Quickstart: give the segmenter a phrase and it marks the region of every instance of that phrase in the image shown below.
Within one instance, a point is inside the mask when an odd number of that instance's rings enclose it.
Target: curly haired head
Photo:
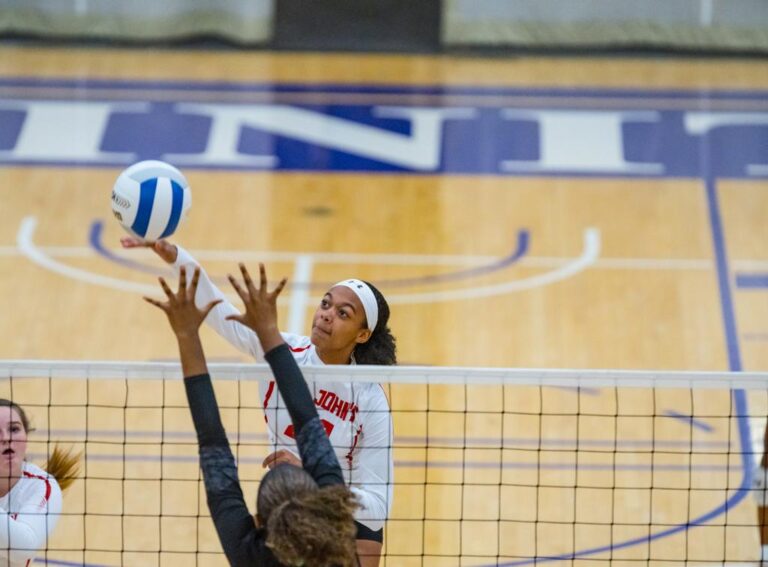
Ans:
[[[257,499],[257,521],[267,529],[267,543],[280,563],[287,565],[301,565],[321,567],[339,566],[344,567],[356,565],[354,512],[358,506],[352,493],[343,485],[319,488],[310,475],[301,468],[290,465],[280,465],[271,470],[264,478],[259,488]]]

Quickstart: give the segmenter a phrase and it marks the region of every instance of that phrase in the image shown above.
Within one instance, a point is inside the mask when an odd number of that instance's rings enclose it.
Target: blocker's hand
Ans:
[[[124,249],[141,248],[150,248],[163,260],[167,263],[172,264],[176,261],[178,253],[177,246],[164,239],[153,241],[148,241],[130,236],[121,237],[120,243]]]
[[[275,289],[271,292],[267,290],[267,279],[264,264],[259,264],[260,275],[259,288],[255,285],[243,263],[239,263],[239,267],[243,277],[244,285],[240,284],[232,275],[227,276],[230,282],[244,303],[245,314],[231,315],[226,319],[236,321],[254,330],[262,341],[262,345],[265,351],[269,350],[264,343],[264,339],[275,334],[279,335],[277,328],[277,311],[276,302],[287,281],[286,277],[280,281]]]
[[[288,450],[279,450],[270,454],[263,460],[262,467],[271,469],[280,464],[288,464],[300,467],[302,466],[301,460]]]
[[[195,304],[195,296],[200,274],[200,268],[196,266],[189,288],[186,282],[186,270],[183,265],[180,269],[178,291],[173,293],[163,277],[158,278],[161,286],[167,298],[166,303],[144,296],[144,300],[164,311],[175,334],[179,338],[196,335],[200,326],[212,308],[223,300],[219,299],[212,301],[200,310]]]

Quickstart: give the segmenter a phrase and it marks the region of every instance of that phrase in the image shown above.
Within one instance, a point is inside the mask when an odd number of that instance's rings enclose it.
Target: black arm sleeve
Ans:
[[[283,343],[265,354],[265,359],[270,366],[287,409],[290,415],[297,435],[309,420],[318,416],[313,399],[297,363],[293,357],[287,344]]]
[[[253,516],[248,511],[239,482],[237,468],[220,417],[219,411],[209,375],[205,374],[184,379],[187,398],[198,438],[200,462],[205,484],[208,506],[221,543],[230,565],[235,566],[273,565],[274,559],[270,550],[265,546],[265,531],[256,528]]]
[[[342,472],[337,458],[318,415],[312,396],[300,370],[287,345],[283,343],[264,355],[271,368],[281,395],[294,425],[297,444],[302,460],[303,467],[321,487],[336,484],[344,484]]]

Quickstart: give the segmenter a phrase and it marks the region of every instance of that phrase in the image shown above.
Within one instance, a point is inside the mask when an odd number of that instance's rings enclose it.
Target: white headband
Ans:
[[[369,330],[374,331],[378,320],[378,305],[374,294],[370,287],[363,281],[356,279],[349,279],[337,283],[332,287],[342,286],[351,289],[357,296],[360,300],[363,306],[367,321]]]

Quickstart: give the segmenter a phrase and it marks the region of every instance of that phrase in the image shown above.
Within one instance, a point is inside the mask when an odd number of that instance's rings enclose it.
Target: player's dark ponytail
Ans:
[[[388,326],[390,311],[388,303],[381,292],[369,282],[365,282],[370,288],[375,296],[378,308],[378,322],[368,341],[357,345],[354,351],[354,357],[357,364],[380,365],[396,365],[396,340]]]

